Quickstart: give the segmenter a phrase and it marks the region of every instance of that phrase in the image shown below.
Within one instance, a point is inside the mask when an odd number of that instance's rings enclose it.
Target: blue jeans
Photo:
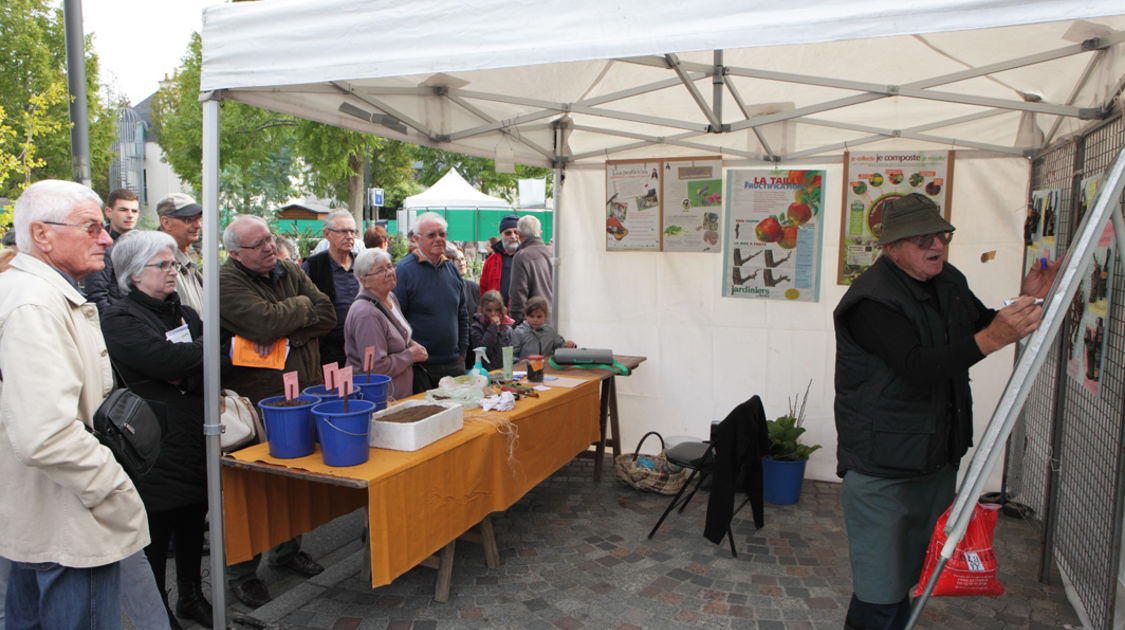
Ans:
[[[153,571],[143,551],[139,551],[120,561],[121,609],[137,629],[170,630],[170,624],[164,602],[164,597],[161,593],[154,578]]]
[[[52,563],[29,563],[13,561],[10,570],[6,600],[6,629],[14,630],[120,630],[122,626],[120,588],[119,563],[90,568],[71,568]]]

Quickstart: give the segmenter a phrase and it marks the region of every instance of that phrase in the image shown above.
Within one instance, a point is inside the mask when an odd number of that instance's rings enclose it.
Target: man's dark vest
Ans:
[[[333,272],[329,252],[325,250],[306,259],[308,266],[308,275],[317,288],[327,295],[330,301],[335,305],[335,284],[333,278]]]
[[[943,382],[920,384],[908,382],[876,356],[863,350],[849,333],[845,315],[851,307],[868,298],[904,315],[915,327],[923,346],[939,346],[975,333],[976,310],[964,276],[947,262],[939,275],[930,280],[941,305],[940,311],[929,305],[933,295],[895,266],[888,257],[882,256],[854,282],[834,311],[836,338],[835,411],[838,440],[837,475],[851,469],[872,476],[895,478],[917,476],[934,472],[948,463],[957,464],[972,442],[972,404],[967,370]]]

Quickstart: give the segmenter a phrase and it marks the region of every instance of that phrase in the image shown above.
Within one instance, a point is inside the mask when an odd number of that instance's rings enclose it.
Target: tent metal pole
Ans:
[[[554,126],[554,142],[555,156],[553,174],[554,209],[552,213],[552,236],[551,240],[552,272],[552,286],[551,323],[558,331],[560,286],[560,263],[559,253],[561,249],[560,219],[562,194],[563,170],[564,165],[563,156],[565,149],[565,128],[568,121],[555,121]]]
[[[1041,326],[1028,340],[1019,355],[1016,364],[962,482],[950,511],[945,529],[947,539],[941,551],[940,559],[922,595],[915,601],[906,630],[914,627],[944,566],[953,556],[966,531],[979,495],[989,473],[1003,452],[1003,446],[1031,390],[1035,378],[1047,357],[1051,344],[1062,327],[1072,300],[1090,263],[1099,238],[1112,215],[1120,213],[1119,206],[1125,181],[1125,150],[1121,150],[1105,181],[1095,204],[1086,214],[1076,232],[1077,236],[1068,253],[1068,264],[1060,270],[1054,286],[1054,292],[1046,298],[1046,307]],[[1123,225],[1119,217],[1113,224]]]
[[[219,277],[218,254],[219,232],[219,109],[221,95],[213,92],[201,95],[202,107],[202,125],[203,231],[204,306],[203,310],[204,332],[204,432],[206,443],[207,488],[211,547],[210,555],[213,619],[213,628],[226,628],[224,519],[222,501],[220,435],[222,431],[219,409],[220,374],[219,343]]]

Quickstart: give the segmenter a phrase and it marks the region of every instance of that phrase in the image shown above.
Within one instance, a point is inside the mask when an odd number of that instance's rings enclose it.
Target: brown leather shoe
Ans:
[[[269,602],[272,598],[266,586],[262,580],[256,577],[239,584],[233,585],[231,589],[234,595],[244,604],[253,609],[259,608]]]
[[[281,565],[305,577],[312,577],[317,575],[324,571],[324,567],[311,558],[305,551],[298,551],[291,559]]]

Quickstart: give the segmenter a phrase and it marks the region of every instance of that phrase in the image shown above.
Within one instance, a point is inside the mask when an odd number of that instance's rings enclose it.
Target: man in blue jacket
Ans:
[[[432,383],[422,383],[421,387],[433,387],[442,376],[458,376],[466,373],[464,360],[469,344],[469,316],[462,288],[462,280],[454,262],[445,257],[448,224],[440,214],[428,212],[419,216],[414,230],[417,248],[402,259],[396,267],[397,284],[394,292],[412,329],[413,338],[426,348],[429,358],[423,365]],[[420,389],[420,383],[415,382],[415,390]],[[416,371],[415,381],[420,377]]]

